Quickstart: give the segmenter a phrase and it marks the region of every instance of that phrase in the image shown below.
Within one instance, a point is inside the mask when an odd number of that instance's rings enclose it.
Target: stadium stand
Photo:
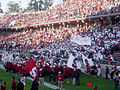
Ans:
[[[107,0],[89,0],[91,1],[85,0],[74,0],[76,1],[71,0],[67,0],[67,1],[54,7],[51,9],[44,11],[43,11],[36,13],[23,13],[11,14],[3,15],[0,19],[3,22],[0,22],[0,26],[6,26],[4,27],[13,26],[11,27],[20,26],[18,27],[23,26],[25,26],[39,24],[47,23],[52,22],[62,21],[74,19],[86,17],[93,16],[105,15],[106,14],[119,13],[120,11],[120,4],[119,0],[113,0],[115,1]],[[12,25],[11,22],[14,22]]]
[[[105,58],[111,54],[115,54],[114,53],[119,51],[120,47],[120,32],[119,23],[117,23],[114,25],[109,24],[107,25],[103,25],[100,23],[95,23],[87,26],[85,25],[78,27],[61,27],[61,26],[58,28],[41,28],[40,30],[36,29],[32,30],[33,29],[28,30],[24,30],[19,32],[7,32],[1,31],[0,36],[1,36],[0,41],[4,48],[6,48],[10,49],[18,47],[18,49],[24,48],[25,50],[28,46],[29,47],[29,51],[33,49],[35,49],[38,54],[38,52],[41,53],[43,52],[39,50],[41,49],[43,49],[43,51],[47,50],[51,53],[50,54],[51,57],[53,52],[54,52],[56,55],[59,51],[63,50],[68,54],[73,51],[73,52],[77,54],[78,52],[79,51],[86,54],[88,57],[91,52],[92,54],[93,60],[97,60],[98,61],[104,57],[106,57]],[[86,36],[90,37],[91,41],[91,46],[81,46],[75,43],[71,42],[71,36],[73,35],[79,35],[83,37],[87,37]],[[118,58],[113,60],[117,60],[118,62]],[[45,46],[42,48],[41,47],[41,46]]]
[[[120,63],[120,9],[120,1],[118,0],[67,0],[67,1],[61,4],[59,4],[52,8],[45,11],[35,12],[22,13],[6,14],[0,15],[0,51],[1,49],[0,56],[0,60],[4,63],[6,70],[6,71],[11,72],[11,70],[15,73],[19,73],[23,75],[24,74],[29,76],[29,71],[27,71],[26,67],[29,61],[36,64],[30,69],[32,70],[35,65],[39,71],[41,68],[44,73],[45,71],[46,76],[50,74],[50,70],[54,70],[55,75],[57,76],[58,72],[57,70],[62,69],[61,71],[65,74],[65,68],[67,68],[67,74],[72,74],[73,69],[69,68],[66,63],[70,57],[71,53],[74,57],[75,55],[75,60],[77,60],[83,63],[84,63],[82,55],[86,55],[87,59],[92,59],[93,63],[97,63],[92,66],[88,65],[85,61],[86,65],[84,64],[86,71],[85,69],[84,71],[82,67],[82,72],[86,72],[87,73],[92,71],[93,70],[98,73],[99,72],[98,76],[100,76],[100,64],[107,63],[108,63],[115,66],[110,72],[114,73],[118,72],[117,69],[117,64],[119,67]],[[91,45],[80,45],[77,43],[72,41],[73,37],[73,36],[80,37],[73,39],[81,40],[79,39],[88,37],[90,40]],[[23,27],[16,29],[12,29],[12,27]],[[98,69],[94,70],[94,67]],[[69,21],[69,20],[74,20],[70,22]],[[49,25],[48,23],[53,23]],[[43,24],[44,25],[39,25],[39,24]],[[32,25],[32,27],[28,26]],[[105,72],[105,68],[103,71]],[[82,43],[85,42],[84,40]],[[36,60],[36,62],[33,61]]]

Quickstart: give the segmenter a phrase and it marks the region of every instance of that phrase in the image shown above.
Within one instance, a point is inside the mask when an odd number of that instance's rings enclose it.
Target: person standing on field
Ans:
[[[16,84],[15,77],[12,77],[13,81],[12,80],[11,90],[16,90]]]
[[[62,90],[64,79],[63,75],[62,75],[60,71],[59,74],[57,76],[56,81],[58,82],[59,90]]]

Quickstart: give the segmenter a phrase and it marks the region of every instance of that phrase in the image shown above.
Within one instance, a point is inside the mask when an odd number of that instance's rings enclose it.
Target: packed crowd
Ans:
[[[54,29],[56,28],[44,28],[39,30],[35,30],[29,29],[31,30],[25,30],[18,32],[7,32],[7,33],[2,31],[0,34],[0,40],[1,48],[15,49],[18,50],[28,50],[28,52],[35,52],[38,56],[38,54],[46,57],[49,58],[61,57],[68,58],[70,52],[75,53],[77,57],[80,57],[80,53],[84,53],[88,58],[92,58],[93,60],[98,61],[105,59],[103,58],[118,52],[120,49],[120,27],[118,23],[114,25],[104,25],[96,23],[91,25],[86,26],[74,27],[61,27]],[[79,35],[83,37],[87,37],[86,36],[90,37],[91,41],[91,47],[90,45],[82,46],[72,42],[70,36],[72,36],[73,35]],[[112,57],[113,56],[109,57],[112,58]],[[113,59],[112,59],[113,61],[115,60]]]
[[[91,66],[90,66],[88,62],[84,62],[87,63],[79,70],[75,68],[74,69],[67,66],[66,62],[67,62],[71,54],[76,58],[74,59],[84,63],[82,55],[85,55],[88,59],[92,59],[92,61],[96,61],[99,62],[107,58],[111,61],[115,61],[115,59],[111,55],[117,52],[120,53],[120,22],[116,22],[114,25],[109,23],[105,24],[99,22],[95,22],[91,24],[87,23],[82,25],[72,26],[69,25],[65,26],[60,26],[56,28],[52,27],[41,28],[39,29],[24,29],[20,31],[0,31],[0,61],[2,61],[3,62],[7,72],[11,72],[19,74],[22,76],[29,76],[29,72],[25,69],[27,64],[32,60],[36,60],[36,63],[38,72],[38,76],[36,76],[36,78],[33,82],[33,87],[35,86],[34,83],[39,83],[35,80],[39,80],[42,88],[44,85],[44,77],[49,76],[49,83],[52,80],[59,85],[59,89],[62,89],[62,83],[64,82],[64,78],[67,82],[69,85],[69,78],[73,77],[73,85],[80,85],[80,79],[79,81],[81,71],[87,73],[91,74],[93,77],[97,75],[100,76],[101,74],[101,68],[100,64],[95,64]],[[0,18],[0,26],[23,26],[36,24],[40,24],[52,22],[61,21],[92,16],[109,14],[114,13],[119,13],[120,11],[120,1],[118,0],[67,0],[67,1],[54,7],[50,9],[45,11],[41,11],[37,13],[28,13],[22,14],[24,13],[2,15]],[[108,74],[110,74],[110,78],[115,80],[115,88],[118,88],[118,86],[120,82],[120,67],[116,66],[110,71],[108,66],[106,66],[105,72],[105,76],[107,80],[108,78]],[[89,37],[91,41],[91,45],[78,45],[77,43],[73,43],[71,39],[72,35],[78,35],[82,37]],[[24,54],[27,53],[33,54],[33,57],[29,56],[28,57]],[[4,84],[0,84],[0,86],[5,86],[6,82],[2,83]],[[15,83],[15,79],[13,76],[13,83]],[[23,85],[25,85],[25,82],[22,82]],[[23,87],[21,90],[25,89]],[[30,90],[35,90],[34,88]],[[21,79],[19,82],[21,83]],[[13,88],[12,85],[11,88]]]
[[[49,81],[53,80],[54,82],[59,84],[61,86],[58,88],[62,88],[62,84],[60,83],[63,83],[64,79],[67,80],[68,85],[69,83],[69,78],[73,77],[73,85],[80,85],[79,79],[81,71],[87,73],[91,74],[94,78],[96,75],[100,76],[101,74],[101,68],[100,64],[91,66],[87,62],[83,67],[80,72],[78,69],[73,69],[67,66],[65,61],[65,63],[61,60],[66,59],[67,61],[69,57],[71,53],[74,55],[75,59],[81,61],[83,64],[83,59],[81,55],[82,54],[83,54],[88,58],[92,58],[92,60],[97,61],[103,60],[105,56],[106,57],[116,52],[119,52],[120,46],[120,29],[119,22],[113,25],[111,24],[107,24],[98,23],[82,25],[76,27],[66,26],[68,27],[51,28],[44,28],[39,30],[37,29],[31,30],[33,29],[14,32],[9,32],[1,31],[0,36],[0,46],[2,50],[4,50],[1,54],[1,60],[4,62],[5,66],[7,72],[19,73],[22,75],[29,76],[29,72],[25,69],[27,63],[32,59],[31,57],[27,57],[25,56],[25,52],[36,54],[37,55],[33,55],[35,60],[37,61],[37,68],[39,72],[39,76],[37,77],[37,81],[39,78],[41,87],[45,86],[44,85],[43,83],[44,81],[44,77],[49,76]],[[119,68],[117,68],[117,66],[113,67],[112,71],[109,70],[109,67],[106,66],[106,70],[105,74],[106,80],[109,76],[107,75],[110,74],[110,78],[115,80],[115,87],[118,88],[119,82]],[[70,37],[73,35],[79,35],[83,37],[87,37],[86,36],[90,37],[91,41],[91,46],[89,45],[84,45],[82,46],[72,42]],[[61,76],[61,79],[59,79],[59,76]],[[16,52],[12,50],[16,50],[17,54]],[[8,50],[10,51],[5,51]],[[60,81],[59,83],[57,82]]]
[[[102,15],[114,13],[119,13],[120,11],[120,1],[118,0],[88,0],[90,1],[86,0],[67,0],[67,1],[61,4],[59,4],[53,7],[52,8],[45,11],[41,11],[37,13],[26,13],[10,14],[2,15],[0,18],[0,26],[7,26],[5,27],[12,26],[25,26],[30,25],[41,24],[45,23],[61,21],[73,19],[86,17],[91,16]]]

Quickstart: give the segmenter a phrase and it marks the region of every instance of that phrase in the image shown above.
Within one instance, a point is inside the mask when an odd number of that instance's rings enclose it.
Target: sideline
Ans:
[[[44,82],[44,84],[45,86],[54,90],[58,90],[59,87],[52,84],[50,84],[46,82]],[[0,69],[6,70],[5,69],[4,67],[1,63],[0,65]],[[33,81],[33,79],[29,77],[27,77],[27,79]],[[63,90],[65,90],[64,88]]]

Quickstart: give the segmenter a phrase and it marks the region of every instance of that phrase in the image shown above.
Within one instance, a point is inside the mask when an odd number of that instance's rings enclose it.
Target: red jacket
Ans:
[[[64,79],[63,75],[57,75],[57,76],[56,80],[59,81],[64,81]]]
[[[68,67],[67,66],[67,70],[68,74],[72,74],[72,69]]]
[[[16,90],[16,81],[14,80],[13,79],[11,89],[14,90]]]

